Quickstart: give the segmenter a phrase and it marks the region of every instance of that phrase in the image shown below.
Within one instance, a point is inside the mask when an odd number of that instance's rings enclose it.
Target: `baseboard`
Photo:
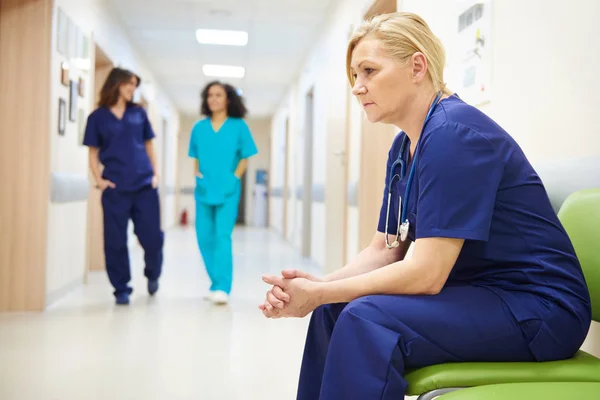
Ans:
[[[46,294],[46,309],[50,306],[60,300],[69,293],[84,283],[84,276],[82,275],[69,283],[60,288]]]

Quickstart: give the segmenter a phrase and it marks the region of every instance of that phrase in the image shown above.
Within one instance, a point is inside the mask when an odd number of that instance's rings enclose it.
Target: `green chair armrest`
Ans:
[[[592,382],[546,382],[542,383],[529,383],[503,384],[482,386],[455,391],[438,397],[439,400],[530,400],[534,399],[555,400],[575,399],[580,400],[598,400],[600,397],[600,383]]]

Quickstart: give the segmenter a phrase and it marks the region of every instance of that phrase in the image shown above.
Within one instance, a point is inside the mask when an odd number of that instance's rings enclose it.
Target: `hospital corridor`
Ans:
[[[600,400],[600,80],[600,0],[525,0],[0,0],[0,400]]]

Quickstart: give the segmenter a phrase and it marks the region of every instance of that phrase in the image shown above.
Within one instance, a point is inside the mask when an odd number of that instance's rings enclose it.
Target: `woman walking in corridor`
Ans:
[[[129,304],[129,299],[132,289],[128,284],[131,278],[127,239],[127,230],[129,219],[133,221],[136,235],[145,253],[145,275],[148,280],[148,293],[153,296],[158,290],[158,280],[161,274],[163,258],[162,252],[164,237],[161,229],[156,158],[152,140],[154,133],[144,109],[132,102],[134,92],[140,83],[139,77],[127,70],[115,68],[110,72],[101,90],[99,106],[88,118],[83,145],[89,146],[89,164],[98,189],[102,190],[102,203],[104,219],[104,243],[107,274],[115,290],[116,303],[122,305]],[[104,166],[104,170],[100,173],[99,163]]]
[[[196,203],[196,230],[198,243],[211,284],[210,291],[207,299],[217,304],[227,304],[232,285],[233,263],[231,235],[236,222],[241,191],[241,178],[247,168],[248,158],[256,154],[257,149],[248,126],[243,119],[247,112],[243,100],[232,86],[218,82],[210,82],[202,92],[201,115],[206,117],[195,124],[192,130],[189,148],[189,156],[195,159],[194,173],[196,177],[195,199]]]

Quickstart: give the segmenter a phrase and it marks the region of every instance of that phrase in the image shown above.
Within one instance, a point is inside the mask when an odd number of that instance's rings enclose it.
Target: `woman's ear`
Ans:
[[[428,66],[427,65],[427,61],[423,53],[417,52],[411,57],[412,76],[413,80],[418,83],[422,81],[426,77],[427,73]]]

